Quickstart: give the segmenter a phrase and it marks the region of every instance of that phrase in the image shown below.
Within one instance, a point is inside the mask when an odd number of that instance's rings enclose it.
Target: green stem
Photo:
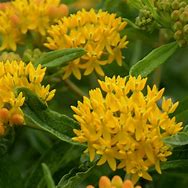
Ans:
[[[73,82],[68,79],[64,80],[64,81],[69,88],[69,89],[73,91],[78,95],[82,97],[85,96],[87,96],[87,94],[77,87]]]
[[[154,83],[157,87],[158,89],[161,81],[162,71],[162,67],[158,67],[155,71],[153,75],[153,85]]]

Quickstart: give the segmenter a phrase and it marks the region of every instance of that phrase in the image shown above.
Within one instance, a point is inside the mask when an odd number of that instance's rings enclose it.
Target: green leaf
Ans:
[[[80,159],[80,155],[83,151],[84,148],[83,147],[79,147],[75,145],[71,145],[65,142],[59,142],[55,144],[52,147],[42,155],[42,157],[33,164],[33,169],[31,170],[26,182],[25,187],[28,188],[43,188],[45,187],[45,183],[42,171],[41,164],[42,163],[43,163],[47,164],[50,170],[52,175],[60,169],[62,168],[65,169],[65,173],[67,173],[70,169],[79,164]]]
[[[174,42],[167,44],[163,45],[158,48],[155,49],[151,52],[148,55],[131,67],[130,71],[130,75],[136,76],[140,75],[143,77],[147,76],[149,74],[158,67],[162,64],[166,62],[166,61],[176,50],[178,46],[176,42]]]
[[[188,159],[180,159],[182,160],[177,160],[167,161],[163,163],[162,162],[161,169],[164,170],[170,170],[170,171],[179,169],[180,170],[181,168],[182,172],[188,172]]]
[[[144,3],[143,5],[142,1],[138,0],[129,0],[128,3],[135,8],[139,10],[140,9],[144,7]]]
[[[75,169],[70,171],[69,173],[62,177],[62,178],[59,183],[58,182],[57,188],[77,188],[80,183],[84,181],[84,179],[86,179],[90,174],[92,170],[96,165],[95,164],[90,167],[86,169],[80,170],[79,172]]]
[[[3,188],[20,188],[24,187],[23,184],[23,180],[21,176],[21,174],[16,163],[12,161],[12,160],[9,155],[4,155],[4,156],[0,158],[0,187]]]
[[[180,132],[172,136],[168,137],[164,139],[163,139],[166,144],[169,144],[173,146],[180,146],[187,145],[188,143],[188,132]]]
[[[55,136],[61,140],[72,144],[79,144],[72,141],[72,137],[74,136],[73,129],[78,127],[78,123],[69,117],[51,110],[47,107],[45,103],[44,103],[32,92],[26,88],[20,88],[16,90],[23,93],[26,99],[24,104],[22,107],[22,109],[24,113],[24,117],[26,124],[27,125],[31,127],[37,128],[48,132]]]
[[[75,59],[80,57],[86,53],[84,49],[82,48],[71,48],[69,49],[57,50],[48,52],[43,54],[37,61],[35,64],[35,66],[39,65],[40,64],[44,67],[51,68],[55,67],[64,66],[68,64],[68,62],[69,62]]]
[[[45,163],[42,163],[42,165],[45,181],[46,179],[47,187],[50,188],[55,188],[55,184],[52,177],[51,173],[48,167]]]

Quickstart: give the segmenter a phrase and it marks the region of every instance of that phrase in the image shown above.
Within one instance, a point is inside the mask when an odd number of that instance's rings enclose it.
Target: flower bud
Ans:
[[[3,136],[5,133],[5,129],[2,122],[0,122],[0,136]]]
[[[99,181],[99,188],[111,188],[111,182],[109,178],[105,176],[102,176]]]
[[[112,181],[112,186],[116,187],[119,188],[117,187],[122,187],[123,182],[121,178],[121,177],[116,175],[116,176],[113,177],[111,183]]]
[[[176,30],[181,30],[183,27],[182,23],[180,21],[176,21],[173,26],[173,30],[178,31]]]
[[[178,0],[174,0],[171,5],[172,9],[176,10],[179,9],[179,1]]]
[[[182,38],[183,34],[181,30],[179,30],[175,32],[174,37],[177,41],[178,40]]]
[[[13,114],[10,120],[11,123],[15,125],[20,125],[24,124],[24,119],[23,115],[16,113],[17,114]]]
[[[1,108],[0,111],[0,120],[4,123],[8,122],[9,118],[9,110],[6,108]]]
[[[171,19],[175,21],[177,21],[179,18],[180,14],[179,10],[174,10],[171,14]]]
[[[19,17],[15,14],[13,15],[12,16],[11,14],[10,19],[13,24],[13,25],[17,25],[21,22],[20,21]]]
[[[184,22],[188,22],[188,11],[184,11],[181,15],[180,13],[180,20]]]
[[[187,34],[188,34],[188,24],[186,24],[183,28],[184,33]]]
[[[188,4],[184,1],[180,3],[179,2],[179,7],[184,7]]]

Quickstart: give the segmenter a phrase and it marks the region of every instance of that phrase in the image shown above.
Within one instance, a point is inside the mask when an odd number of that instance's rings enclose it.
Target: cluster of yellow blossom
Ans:
[[[15,51],[18,43],[20,44],[23,43],[25,35],[28,31],[33,31],[33,35],[40,34],[40,36],[44,36],[49,25],[55,23],[56,19],[60,18],[68,14],[68,9],[66,5],[60,4],[60,0],[15,0],[13,1],[4,3],[0,3],[0,35],[2,40],[0,50],[9,49]]]
[[[31,62],[27,65],[25,65],[25,63],[21,61],[7,61],[5,62],[0,62],[0,135],[4,135],[6,132],[6,128],[8,128],[8,126],[12,126],[14,124],[23,124],[24,120],[23,113],[20,107],[23,105],[25,99],[22,93],[20,92],[17,96],[15,93],[15,89],[19,87],[24,87],[29,89],[34,92],[44,101],[48,101],[52,99],[55,93],[55,90],[49,91],[50,87],[48,84],[45,88],[41,83],[45,74],[45,68],[41,68],[41,64],[35,69]]]
[[[116,168],[123,168],[127,173],[132,175],[132,179],[135,183],[140,177],[150,180],[152,179],[148,172],[148,168],[155,165],[156,170],[161,174],[160,165],[160,161],[165,161],[168,156],[171,155],[170,147],[163,142],[163,138],[178,133],[182,128],[182,123],[176,123],[175,117],[170,118],[169,114],[173,113],[178,105],[177,101],[174,105],[171,99],[167,99],[163,97],[162,102],[161,100],[164,90],[165,89],[158,90],[155,84],[151,89],[148,85],[145,96],[143,91],[145,87],[147,78],[135,77],[130,76],[129,79],[114,76],[113,78],[105,77],[105,81],[99,81],[99,83],[101,88],[94,89],[89,92],[89,98],[85,97],[83,99],[83,103],[79,102],[77,107],[72,106],[73,111],[76,113],[73,117],[80,123],[80,130],[73,129],[76,136],[72,140],[87,144],[89,148],[85,151],[89,153],[91,162],[95,157],[95,153],[100,156],[100,160],[98,161],[98,165],[102,165],[107,161],[112,170],[116,170]]]
[[[81,79],[81,69],[84,69],[84,75],[89,75],[94,69],[99,75],[104,76],[104,73],[101,67],[101,65],[111,64],[115,59],[120,66],[122,63],[122,49],[125,48],[128,42],[126,40],[126,36],[121,37],[120,33],[125,27],[127,23],[123,21],[120,17],[116,19],[116,14],[110,14],[101,10],[97,12],[93,9],[87,11],[83,9],[83,10],[69,16],[70,17],[65,17],[60,20],[57,25],[52,25],[48,31],[49,35],[47,38],[47,43],[45,43],[45,46],[52,50],[62,49],[67,48],[74,48],[81,47],[85,49],[87,53],[80,58],[73,61],[63,68],[64,72],[63,79],[68,78],[72,73],[77,79]]]
[[[133,182],[130,180],[125,180],[124,183],[120,176],[117,176],[117,175],[113,177],[111,181],[110,180],[107,176],[102,176],[99,181],[99,188],[141,188],[141,186],[134,186]],[[90,185],[88,185],[87,188],[94,188],[94,186]]]

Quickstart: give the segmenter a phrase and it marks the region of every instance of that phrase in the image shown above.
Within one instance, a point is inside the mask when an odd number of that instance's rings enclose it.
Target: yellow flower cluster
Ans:
[[[35,69],[32,63],[25,65],[24,62],[20,61],[7,61],[5,62],[0,62],[0,135],[4,135],[8,126],[12,126],[14,124],[23,124],[24,122],[23,112],[22,112],[20,107],[23,105],[25,99],[22,93],[19,93],[17,96],[15,93],[15,89],[19,87],[24,87],[29,89],[34,92],[44,101],[48,101],[52,99],[55,93],[55,90],[49,91],[50,87],[48,84],[45,88],[41,83],[45,74],[45,68],[41,68],[41,64]]]
[[[101,10],[97,12],[92,9],[89,11],[84,11],[86,10],[79,11],[75,14],[70,15],[69,17],[65,17],[60,20],[57,25],[53,25],[49,31],[49,36],[47,39],[47,43],[45,43],[45,46],[52,50],[81,47],[85,49],[87,53],[80,58],[73,61],[68,65],[63,68],[64,72],[63,79],[68,78],[72,73],[77,79],[81,79],[81,69],[84,69],[84,75],[88,75],[95,70],[99,75],[104,76],[104,73],[101,67],[101,65],[111,64],[115,59],[120,66],[122,63],[122,49],[125,48],[128,42],[126,40],[126,36],[121,37],[120,33],[125,27],[127,23],[122,21],[120,17],[116,19],[116,14],[110,14]]]
[[[33,35],[40,34],[40,36],[44,36],[49,25],[55,23],[55,20],[68,14],[68,8],[62,4],[60,6],[60,0],[15,0],[10,2],[4,3],[0,3],[0,33],[2,41],[1,45],[0,50],[9,49],[15,51],[18,43],[23,43],[25,34],[29,31],[33,31]]]
[[[164,90],[165,89],[158,90],[155,84],[151,89],[148,85],[145,96],[143,91],[146,84],[146,78],[134,77],[130,76],[128,80],[119,76],[114,78],[105,77],[105,81],[99,81],[100,87],[89,92],[89,98],[85,97],[83,99],[83,103],[79,102],[77,107],[71,107],[75,113],[74,118],[80,123],[80,130],[73,130],[76,135],[72,140],[83,143],[87,143],[88,148],[85,152],[89,152],[90,160],[93,161],[96,153],[100,156],[100,160],[98,161],[98,165],[102,165],[107,161],[112,170],[116,170],[116,168],[123,168],[128,174],[132,174],[132,179],[135,183],[140,177],[150,180],[152,179],[148,172],[148,168],[155,165],[156,170],[161,174],[160,165],[160,161],[165,161],[168,156],[171,155],[170,147],[163,142],[163,138],[178,133],[182,128],[182,123],[176,123],[175,117],[170,118],[169,114],[173,113],[178,105],[177,101],[174,105],[171,99],[167,99],[163,97],[162,102],[161,100]]]
[[[141,188],[141,186],[134,186],[133,182],[131,180],[127,180],[123,181],[120,176],[117,176],[117,175],[113,177],[111,181],[110,180],[107,176],[102,176],[99,181],[99,188]],[[94,188],[94,186],[90,185],[88,185],[87,188]]]

